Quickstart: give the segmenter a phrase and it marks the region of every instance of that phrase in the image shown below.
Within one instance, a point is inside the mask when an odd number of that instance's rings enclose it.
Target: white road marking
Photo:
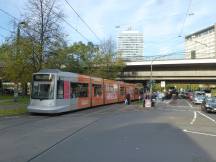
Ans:
[[[204,132],[191,131],[184,129],[183,131],[187,133],[191,133],[196,134],[209,136],[216,137],[216,135],[215,134],[203,133]]]
[[[198,112],[194,111],[194,115],[192,121],[190,123],[192,126],[195,121],[197,117],[197,113]]]
[[[186,100],[185,100],[189,106],[193,109],[195,108],[190,104],[192,103],[190,103]]]
[[[19,118],[20,118],[20,116],[6,116],[2,118],[8,119]]]
[[[175,109],[171,108],[173,109],[169,109],[157,108],[156,110],[169,111],[180,111],[181,112],[186,111],[190,111],[192,110],[187,110]]]
[[[210,120],[216,124],[216,121],[210,117],[204,114],[199,111],[198,112],[199,114],[205,117]]]
[[[169,108],[188,108],[188,106],[169,106]]]
[[[167,101],[164,103],[168,104],[172,101]]]

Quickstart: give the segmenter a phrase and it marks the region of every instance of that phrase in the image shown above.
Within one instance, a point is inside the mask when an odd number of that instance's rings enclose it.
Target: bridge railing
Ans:
[[[181,54],[171,54],[163,55],[147,56],[143,56],[129,57],[126,59],[124,59],[124,61],[129,62],[136,62],[151,61],[160,61],[175,60],[193,60],[190,58],[185,58],[185,54],[183,53],[179,53]],[[207,58],[202,58],[205,59],[215,59],[215,57],[205,57]]]

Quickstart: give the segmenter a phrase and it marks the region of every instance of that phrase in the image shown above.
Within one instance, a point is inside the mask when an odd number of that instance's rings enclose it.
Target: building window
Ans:
[[[196,59],[196,51],[194,50],[192,51],[191,52],[191,59]]]

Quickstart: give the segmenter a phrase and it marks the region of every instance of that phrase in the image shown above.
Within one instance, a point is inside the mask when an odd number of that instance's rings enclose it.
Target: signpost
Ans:
[[[161,88],[165,88],[165,81],[161,81]]]

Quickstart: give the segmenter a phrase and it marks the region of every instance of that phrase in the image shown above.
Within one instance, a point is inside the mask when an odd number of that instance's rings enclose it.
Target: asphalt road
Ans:
[[[132,162],[211,162],[216,161],[216,114],[208,114],[201,112],[199,105],[193,105],[189,102],[185,100],[171,100],[157,103],[156,107],[147,109],[136,105],[127,105],[121,104],[109,105],[57,116],[33,116],[29,115],[12,117],[0,117],[0,161],[3,162]]]

